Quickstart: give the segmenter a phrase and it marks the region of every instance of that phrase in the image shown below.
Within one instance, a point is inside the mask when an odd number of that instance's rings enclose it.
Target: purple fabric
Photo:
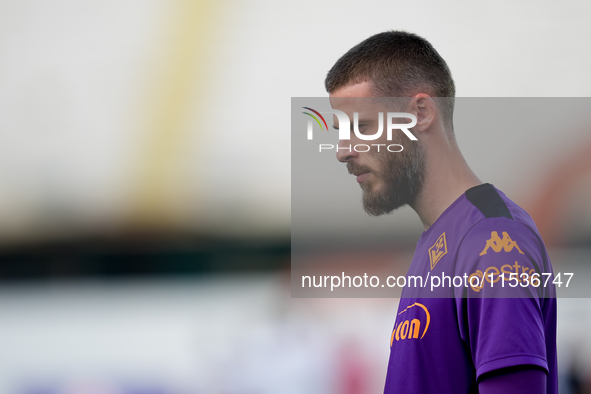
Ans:
[[[532,220],[528,214],[499,191],[513,219],[505,217],[487,217],[462,194],[419,239],[407,276],[455,276],[480,278],[483,287],[458,286],[438,287],[434,293],[428,288],[404,288],[391,338],[391,350],[384,393],[478,393],[478,380],[485,374],[505,368],[525,365],[536,366],[547,373],[546,392],[552,394],[557,393],[556,326],[556,308],[555,289],[552,284],[545,288],[529,286],[523,281],[515,288],[508,286],[509,274],[552,273],[552,268],[545,247]],[[502,288],[499,275],[503,271],[507,280]]]
[[[543,394],[547,392],[547,382],[546,373],[539,369],[504,370],[500,373],[491,377],[484,376],[478,385],[480,394]]]

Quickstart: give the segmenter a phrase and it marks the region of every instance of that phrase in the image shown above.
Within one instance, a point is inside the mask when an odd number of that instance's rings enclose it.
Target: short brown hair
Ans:
[[[450,98],[442,101],[442,107],[443,119],[453,128],[452,124],[455,92],[455,85],[450,71],[445,61],[427,40],[415,34],[402,31],[389,31],[374,35],[352,48],[337,61],[328,73],[325,82],[326,90],[331,93],[344,86],[367,81],[371,83],[375,95],[379,97],[411,97],[418,93],[426,93],[433,97]]]

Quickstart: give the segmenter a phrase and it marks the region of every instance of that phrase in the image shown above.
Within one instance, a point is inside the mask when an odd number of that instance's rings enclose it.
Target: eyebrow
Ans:
[[[366,120],[362,121],[360,121],[359,120],[358,125],[361,129],[361,127],[367,126],[372,123],[370,122],[372,121]],[[333,123],[333,129],[338,130],[339,130],[339,127],[336,127]],[[353,124],[351,121],[350,125],[350,129],[353,130]]]

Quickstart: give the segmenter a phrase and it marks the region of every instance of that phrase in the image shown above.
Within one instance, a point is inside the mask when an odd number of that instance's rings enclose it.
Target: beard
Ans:
[[[424,152],[420,141],[410,142],[402,152],[390,152],[386,150],[379,152],[371,152],[378,161],[378,168],[373,169],[363,166],[358,166],[349,161],[347,165],[349,173],[371,171],[378,180],[372,181],[366,180],[360,184],[363,191],[363,205],[365,212],[371,216],[377,216],[388,214],[405,205],[412,204],[416,197],[423,187],[424,179]],[[394,142],[399,144],[401,141]]]

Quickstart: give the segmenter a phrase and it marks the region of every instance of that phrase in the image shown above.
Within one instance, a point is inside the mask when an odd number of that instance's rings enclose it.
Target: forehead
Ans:
[[[346,85],[338,89],[328,96],[332,98],[345,97],[371,97],[371,86],[370,82],[365,81],[359,83]]]
[[[341,110],[347,114],[352,121],[353,118],[353,112],[358,112],[361,116],[365,114],[369,115],[380,111],[380,106],[371,92],[371,85],[368,81],[355,84],[347,85],[338,89],[329,95],[330,102],[333,109]]]
[[[330,94],[329,97],[331,105],[334,109],[339,109],[344,111],[348,107],[361,104],[369,99],[361,99],[364,98],[371,97],[371,91],[369,82],[362,82],[355,84],[347,85],[338,89]]]

